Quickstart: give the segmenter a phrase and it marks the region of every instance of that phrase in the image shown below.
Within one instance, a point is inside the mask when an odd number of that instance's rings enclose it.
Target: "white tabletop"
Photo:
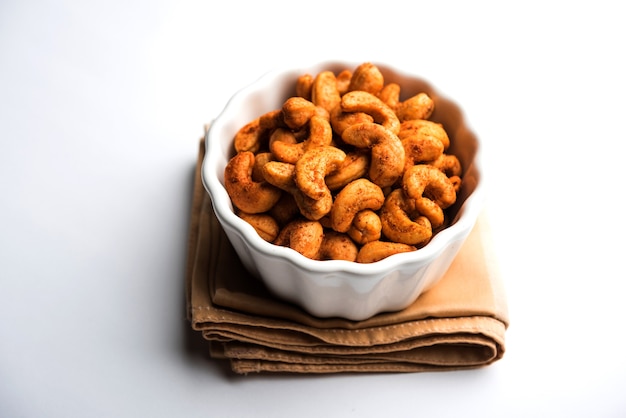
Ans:
[[[626,75],[623,14],[606,2],[524,2],[512,6],[501,2],[356,2],[318,1],[286,6],[287,2],[102,1],[1,1],[0,12],[0,417],[251,417],[479,416],[612,417],[625,413],[626,362],[623,350],[625,269],[622,239],[626,231],[623,213]],[[388,62],[422,76],[462,106],[473,129],[483,141],[490,199],[486,208],[507,293],[511,318],[504,359],[481,370],[442,373],[296,376],[257,375],[235,376],[207,355],[204,343],[185,320],[183,279],[193,171],[203,125],[215,117],[233,92],[281,63],[335,59]]]

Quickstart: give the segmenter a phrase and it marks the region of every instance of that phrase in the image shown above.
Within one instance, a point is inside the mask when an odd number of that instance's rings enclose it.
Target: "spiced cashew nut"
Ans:
[[[426,136],[438,140],[442,143],[444,150],[446,150],[450,145],[450,140],[445,129],[442,124],[427,120],[414,119],[402,122],[398,136],[402,139],[412,136]]]
[[[316,259],[319,254],[324,235],[322,225],[316,221],[297,219],[287,224],[280,232],[274,242],[275,245],[288,247],[311,259]]]
[[[400,243],[380,241],[373,241],[366,244],[360,249],[356,259],[357,262],[362,263],[371,263],[376,262],[395,254],[414,251],[418,248],[411,245]]]
[[[305,126],[310,121],[313,116],[318,116],[327,120],[329,119],[329,114],[327,110],[314,104],[310,101],[301,97],[295,96],[288,98],[283,104],[282,109],[282,117],[285,124],[292,130],[297,130]]]
[[[333,109],[341,103],[341,96],[338,89],[336,75],[331,71],[321,71],[314,79],[311,86],[311,100],[315,105],[323,108],[330,113]]]
[[[345,112],[363,112],[372,116],[375,122],[384,126],[397,135],[400,129],[400,122],[393,109],[376,96],[365,91],[351,91],[341,96],[341,109]]]
[[[330,191],[325,182],[325,177],[337,169],[346,159],[346,155],[344,151],[334,146],[319,146],[307,150],[299,160],[295,163],[295,182],[298,188],[307,196],[313,199],[323,199],[330,195]]]
[[[271,161],[264,165],[263,170],[263,175],[266,181],[276,187],[289,193],[294,199],[300,213],[307,219],[316,221],[327,215],[331,210],[333,201],[330,192],[319,199],[314,199],[304,194],[297,186],[295,182],[295,176],[296,168],[294,164],[280,162],[278,161]]]
[[[342,138],[345,142],[360,148],[371,148],[371,162],[369,172],[369,176],[372,181],[381,187],[386,187],[391,186],[402,176],[405,166],[405,151],[401,141],[393,132],[381,125],[374,123],[364,123],[351,126],[344,131]]]
[[[355,242],[362,245],[374,241],[380,240],[382,232],[382,224],[379,215],[374,210],[368,209],[364,209],[357,213],[354,218],[347,233],[352,239]]]
[[[429,163],[429,164],[443,172],[449,179],[454,186],[456,192],[458,193],[462,185],[462,166],[459,160],[455,155],[445,153],[440,156],[436,160]]]
[[[358,212],[366,209],[379,210],[385,201],[385,197],[381,188],[372,182],[364,178],[353,181],[344,187],[336,196],[330,213],[331,225],[334,230],[340,232],[346,232],[349,230],[354,218]]]
[[[267,139],[266,136],[274,129],[283,125],[282,114],[281,110],[277,109],[269,112],[261,116],[254,119],[239,129],[234,136],[234,146],[236,152],[249,151],[255,153],[263,147],[263,141]]]
[[[432,236],[432,227],[428,218],[420,214],[415,204],[415,200],[407,197],[402,189],[398,188],[391,192],[387,197],[380,211],[380,215],[383,235],[387,237],[390,241],[412,245],[422,245],[429,241]]]
[[[299,143],[294,133],[287,129],[277,128],[272,134],[269,141],[270,150],[278,160],[295,164],[304,154],[310,148],[330,145],[333,138],[333,134],[332,129],[328,120],[321,116],[314,114],[308,121],[308,137]]]
[[[268,214],[264,213],[252,214],[240,211],[237,212],[238,216],[252,226],[261,238],[269,242],[273,242],[277,237],[280,229],[278,224],[274,217]]]
[[[320,248],[317,259],[322,260],[338,260],[355,261],[358,253],[358,246],[352,241],[348,235],[331,230],[325,232]]]
[[[455,186],[445,174],[433,166],[423,164],[412,166],[407,170],[403,177],[403,189],[406,195],[415,201],[415,205],[418,211],[428,218],[433,228],[437,228],[444,224],[444,215],[443,210],[455,203],[456,199],[456,191]]]
[[[326,184],[331,191],[336,191],[344,187],[351,182],[359,178],[365,177],[368,172],[370,164],[370,156],[368,152],[358,150],[356,151],[348,152],[344,161],[336,171],[326,176],[325,180]]]
[[[424,120],[429,118],[433,113],[435,104],[432,98],[426,93],[422,92],[411,97],[404,101],[399,102],[394,109],[398,117],[401,122],[409,120]]]
[[[348,91],[364,91],[376,95],[380,92],[384,85],[384,78],[378,67],[371,63],[367,62],[359,65],[354,71],[349,82]]]
[[[260,213],[265,212],[272,208],[276,202],[280,199],[282,193],[280,189],[264,181],[254,181],[252,177],[255,161],[255,156],[252,152],[244,151],[236,154],[227,164],[224,171],[224,179],[225,187],[234,205],[241,210],[248,213]]]

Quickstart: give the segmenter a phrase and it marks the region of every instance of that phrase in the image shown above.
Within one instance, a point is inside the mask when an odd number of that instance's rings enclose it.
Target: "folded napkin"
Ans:
[[[186,279],[187,314],[193,329],[199,331],[208,342],[207,347],[212,358],[228,360],[233,371],[239,374],[254,372],[336,373],[341,372],[411,372],[452,370],[482,367],[501,359],[505,350],[505,331],[508,326],[508,314],[506,301],[495,261],[491,257],[488,227],[483,214],[445,276],[437,285],[422,295],[409,307],[399,312],[383,313],[362,321],[352,321],[339,318],[317,318],[296,306],[273,296],[264,285],[245,270],[214,215],[210,199],[201,182],[200,169],[205,150],[203,139],[200,144],[193,197],[188,246],[188,259]]]

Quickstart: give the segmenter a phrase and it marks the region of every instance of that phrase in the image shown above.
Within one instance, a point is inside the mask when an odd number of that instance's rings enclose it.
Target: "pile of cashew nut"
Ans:
[[[445,227],[447,208],[454,204],[462,179],[462,168],[458,159],[447,152],[451,141],[442,125],[429,120],[436,104],[425,92],[400,100],[401,85],[386,82],[380,70],[372,63],[363,63],[352,71],[347,69],[337,73],[323,71],[316,75],[304,74],[296,82],[296,94],[285,101],[281,108],[269,112],[249,122],[238,131],[234,139],[235,154],[225,167],[225,187],[239,216],[254,227],[263,239],[277,245],[290,247],[306,257],[317,260],[345,260],[363,263],[375,262],[396,253],[414,251],[426,245],[438,229]]]

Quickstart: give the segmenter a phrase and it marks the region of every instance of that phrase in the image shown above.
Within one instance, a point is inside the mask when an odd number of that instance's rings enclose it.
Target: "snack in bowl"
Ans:
[[[236,94],[213,122],[206,136],[207,152],[202,169],[203,183],[210,194],[215,214],[244,265],[274,293],[297,304],[320,317],[339,316],[357,321],[381,312],[404,309],[444,274],[475,222],[482,205],[483,196],[478,155],[478,141],[465,124],[460,109],[420,79],[383,64],[330,62],[306,67],[274,71]]]

